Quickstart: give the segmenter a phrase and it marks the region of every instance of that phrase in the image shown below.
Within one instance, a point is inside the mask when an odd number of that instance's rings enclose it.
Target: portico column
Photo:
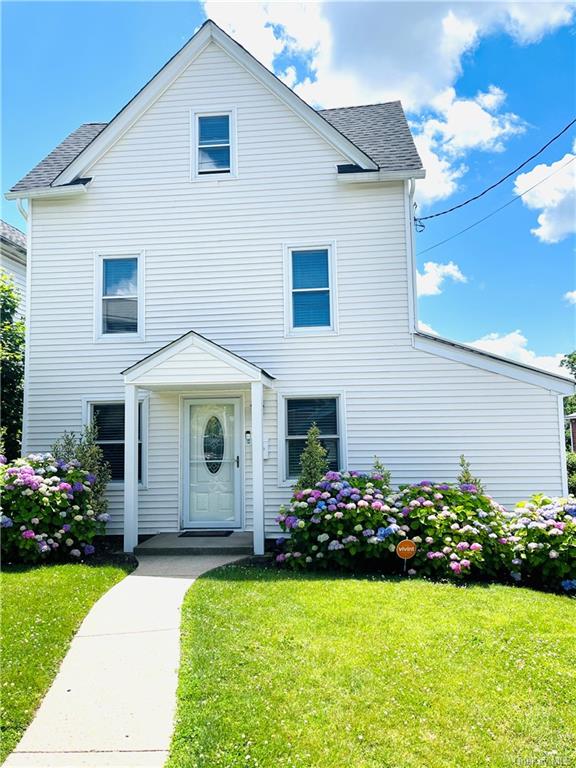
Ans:
[[[138,542],[138,389],[136,385],[126,383],[125,388],[125,425],[124,446],[125,450],[124,465],[124,551],[129,553],[133,551]]]
[[[264,524],[264,490],[263,467],[263,384],[260,380],[251,383],[252,429],[253,491],[253,532],[254,552],[257,556],[264,554],[264,541],[265,537]]]

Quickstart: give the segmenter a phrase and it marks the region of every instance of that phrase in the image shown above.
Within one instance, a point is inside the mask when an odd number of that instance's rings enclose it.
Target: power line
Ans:
[[[422,217],[415,217],[416,228],[421,227],[420,232],[424,228],[421,222],[447,214],[465,206],[481,197],[501,184],[537,157],[555,141],[573,126],[576,122],[576,117],[536,152],[523,162],[503,177],[493,184],[488,187],[478,194],[450,208],[437,213]]]
[[[529,192],[555,175],[576,160],[576,156],[574,156],[559,168],[548,175],[520,194],[514,197],[503,205],[493,211],[465,228],[445,239],[425,249],[416,255],[420,256],[450,241],[473,228],[482,223],[521,198]]]

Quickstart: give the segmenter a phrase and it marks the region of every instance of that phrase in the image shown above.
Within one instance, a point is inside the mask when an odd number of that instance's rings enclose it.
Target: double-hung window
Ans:
[[[293,248],[289,250],[289,280],[290,294],[289,299],[290,324],[288,332],[334,330],[334,300],[332,282],[332,249],[328,247],[306,249],[302,248]]]
[[[328,452],[327,459],[330,470],[337,470],[341,467],[340,450],[339,397],[312,398],[308,397],[286,398],[285,422],[286,460],[285,473],[286,479],[296,478],[300,471],[300,456],[305,446],[307,433],[311,426],[315,423],[320,431],[320,439],[322,444]]]
[[[230,175],[234,173],[233,163],[232,132],[232,113],[222,114],[195,114],[196,124],[195,130],[196,140],[196,176],[202,176],[221,174],[226,174]]]
[[[112,481],[120,482],[124,481],[124,457],[125,443],[124,420],[124,403],[118,402],[106,402],[104,403],[92,403],[90,416],[97,429],[97,437],[96,441],[103,453],[104,458],[110,466]],[[138,480],[142,483],[142,403],[139,403],[138,434]]]
[[[102,256],[99,260],[100,277],[99,282],[100,290],[98,319],[99,323],[98,335],[102,337],[118,335],[140,335],[142,330],[140,326],[142,313],[140,290],[141,275],[139,275],[139,256]]]

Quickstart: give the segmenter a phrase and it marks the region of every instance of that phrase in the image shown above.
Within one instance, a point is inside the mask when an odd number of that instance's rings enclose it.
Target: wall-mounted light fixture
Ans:
[[[249,430],[245,432],[245,441],[247,445],[251,445],[251,433]]]

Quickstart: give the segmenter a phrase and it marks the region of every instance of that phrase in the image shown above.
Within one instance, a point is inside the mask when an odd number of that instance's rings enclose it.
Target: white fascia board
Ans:
[[[4,196],[6,200],[29,199],[55,197],[71,197],[86,193],[88,187],[88,183],[84,184],[67,184],[66,186],[52,187],[45,187],[19,191],[8,191]]]
[[[113,119],[108,125],[54,181],[55,185],[67,184],[85,173],[137,120],[212,41],[217,44],[320,134],[335,148],[351,161],[363,168],[377,169],[377,165],[364,153],[283,83],[215,24],[209,20],[193,37],[136,95]]]
[[[337,179],[340,184],[377,183],[399,181],[414,179],[423,179],[426,175],[426,171],[422,169],[420,170],[392,171],[367,171],[355,173],[338,173]]]
[[[503,358],[484,355],[481,351],[461,345],[456,346],[453,342],[433,339],[414,333],[413,338],[413,348],[441,357],[499,374],[515,380],[534,385],[558,394],[569,395],[576,393],[576,384],[550,373],[527,367]]]

